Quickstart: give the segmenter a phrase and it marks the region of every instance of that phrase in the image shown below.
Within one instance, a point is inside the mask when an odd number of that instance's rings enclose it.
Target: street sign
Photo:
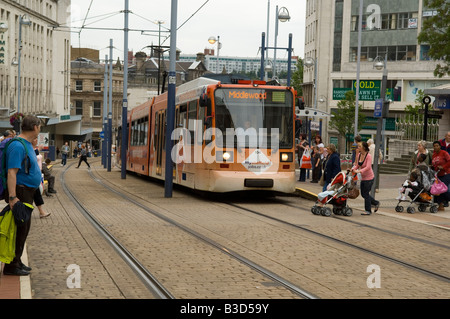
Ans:
[[[374,116],[375,118],[379,118],[382,117],[383,103],[383,99],[377,99],[376,101],[375,99]]]
[[[431,114],[428,114],[427,118],[428,116],[429,120],[430,118],[433,119],[441,119],[442,117],[442,115],[438,114],[434,114],[435,113]]]
[[[103,140],[105,133],[104,135],[104,131],[101,131],[99,135],[101,139],[102,138]]]

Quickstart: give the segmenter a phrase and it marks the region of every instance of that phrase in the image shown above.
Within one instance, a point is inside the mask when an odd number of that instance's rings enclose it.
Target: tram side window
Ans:
[[[194,143],[195,138],[194,134],[195,126],[195,122],[193,121],[197,120],[197,100],[189,102],[188,123],[188,128],[190,132],[191,136],[191,145],[195,144]]]

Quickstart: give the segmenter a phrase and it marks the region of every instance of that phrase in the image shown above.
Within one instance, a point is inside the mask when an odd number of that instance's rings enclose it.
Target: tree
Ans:
[[[418,42],[421,44],[428,44],[430,47],[428,54],[431,59],[437,60],[441,60],[443,64],[438,63],[433,73],[436,76],[441,77],[445,75],[450,75],[450,1],[446,0],[424,0],[424,6],[437,11],[437,14],[424,20],[422,30],[418,37]]]
[[[414,117],[419,116],[421,120],[423,117],[423,113],[420,114],[421,111],[418,111],[424,109],[425,105],[423,102],[424,95],[425,97],[424,91],[419,89],[416,95],[415,103],[414,107],[413,105],[406,105],[405,109],[405,113],[414,116]],[[432,111],[434,106],[430,103],[428,106],[428,111]]]
[[[292,73],[292,77],[291,84],[294,89],[297,90],[298,96],[302,96],[303,95],[302,91],[303,77],[303,60],[300,58],[299,58],[296,65],[297,69],[296,71]]]
[[[337,130],[341,136],[345,137],[346,141],[347,141],[349,135],[354,133],[354,124],[356,99],[355,92],[350,90],[345,93],[345,97],[343,100],[339,101],[337,105],[338,109],[331,112],[334,116],[330,119],[329,123],[329,127]],[[364,122],[366,117],[363,113],[362,105],[360,104],[358,108],[358,131],[360,130]]]

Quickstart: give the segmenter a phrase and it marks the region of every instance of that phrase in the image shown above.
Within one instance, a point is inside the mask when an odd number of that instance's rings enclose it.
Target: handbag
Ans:
[[[320,180],[319,179],[319,184],[320,186],[324,186],[325,183],[324,178],[324,174],[322,174]]]
[[[301,163],[300,168],[307,169],[311,169],[312,167],[310,152],[309,150],[308,150],[303,153]]]
[[[433,195],[440,195],[448,191],[448,188],[442,181],[441,182],[437,176],[435,177],[435,181],[431,187],[430,192]]]
[[[360,194],[360,191],[355,187],[351,189],[348,192],[348,198],[352,199],[356,199]]]

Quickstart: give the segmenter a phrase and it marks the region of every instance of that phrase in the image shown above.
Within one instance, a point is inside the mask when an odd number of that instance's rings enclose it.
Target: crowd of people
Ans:
[[[436,182],[441,182],[446,185],[448,191],[434,196],[434,202],[438,204],[438,211],[444,211],[449,206],[450,196],[450,131],[446,135],[443,139],[432,142],[433,150],[428,150],[426,141],[419,141],[417,145],[417,150],[413,153],[410,164],[408,174],[410,183],[406,183],[400,187],[399,199],[405,198],[410,192],[417,191],[418,186],[416,181],[418,172],[417,170],[428,168],[435,174]],[[312,169],[312,178],[311,183],[316,183],[320,182],[323,187],[323,191],[326,191],[328,186],[336,175],[342,171],[341,167],[340,156],[334,144],[330,144],[325,148],[320,135],[316,135],[312,144],[313,145],[309,145],[305,134],[300,134],[300,141],[295,148],[297,148],[300,171],[299,182],[306,182],[307,169]],[[375,212],[379,209],[380,203],[371,196],[371,191],[373,187],[375,180],[373,169],[375,146],[370,138],[366,143],[358,134],[355,138],[351,148],[352,152],[352,166],[351,171],[359,177],[360,183],[361,196],[364,198],[365,210],[361,215],[372,215],[372,210]],[[305,165],[305,154],[309,156],[311,162],[310,167]],[[378,163],[382,163],[382,155],[380,151]]]

